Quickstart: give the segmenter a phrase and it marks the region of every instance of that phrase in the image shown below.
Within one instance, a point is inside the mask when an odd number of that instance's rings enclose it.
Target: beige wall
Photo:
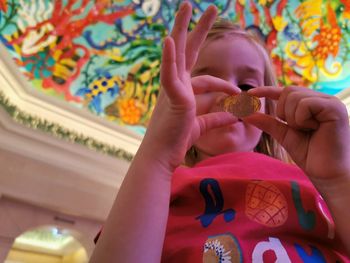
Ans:
[[[0,218],[0,262],[4,262],[16,237],[31,229],[47,226],[57,226],[57,227],[71,230],[75,239],[81,244],[86,251],[88,257],[90,256],[94,247],[93,239],[100,229],[101,227],[101,222],[88,219],[55,211],[16,200],[4,196],[0,196]],[[80,251],[79,253],[72,255],[67,255],[67,257],[61,259],[61,263],[67,263],[81,257],[83,253]],[[24,255],[25,252],[16,251],[12,251],[12,255]],[[35,257],[40,255],[28,255],[28,257]],[[54,257],[49,259],[54,261]],[[47,262],[43,261],[43,262],[48,263],[52,261]]]

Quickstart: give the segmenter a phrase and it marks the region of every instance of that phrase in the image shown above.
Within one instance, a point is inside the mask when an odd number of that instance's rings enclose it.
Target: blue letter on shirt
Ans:
[[[199,219],[203,227],[208,227],[212,223],[216,216],[223,214],[225,222],[229,222],[233,220],[235,215],[235,209],[228,209],[223,211],[224,202],[221,190],[218,182],[214,179],[209,178],[207,179],[203,179],[200,184],[200,191],[204,198],[205,202],[205,213],[195,218]],[[211,189],[211,193],[210,191],[209,187]]]

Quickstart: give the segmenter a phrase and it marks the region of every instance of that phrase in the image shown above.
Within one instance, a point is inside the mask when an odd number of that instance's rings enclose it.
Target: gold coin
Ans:
[[[250,95],[246,92],[242,92],[239,94],[226,97],[223,101],[223,105],[222,106],[224,111],[232,113],[234,115],[239,118],[245,117],[250,115],[260,110],[261,106],[261,103],[259,98],[255,96]]]

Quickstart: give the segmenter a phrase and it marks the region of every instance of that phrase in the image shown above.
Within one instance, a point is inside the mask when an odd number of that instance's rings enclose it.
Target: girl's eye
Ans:
[[[248,91],[250,89],[254,88],[254,86],[247,84],[241,84],[237,86],[243,91]]]

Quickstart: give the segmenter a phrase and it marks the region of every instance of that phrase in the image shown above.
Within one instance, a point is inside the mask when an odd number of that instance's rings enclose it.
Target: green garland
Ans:
[[[11,116],[14,121],[32,129],[39,130],[52,135],[60,139],[63,139],[70,142],[80,144],[85,146],[98,152],[101,152],[105,154],[125,160],[130,162],[134,156],[124,150],[98,141],[93,138],[78,133],[74,131],[67,129],[56,123],[41,119],[39,117],[28,114],[21,110],[16,106],[10,103],[1,90],[0,92],[0,106]]]

